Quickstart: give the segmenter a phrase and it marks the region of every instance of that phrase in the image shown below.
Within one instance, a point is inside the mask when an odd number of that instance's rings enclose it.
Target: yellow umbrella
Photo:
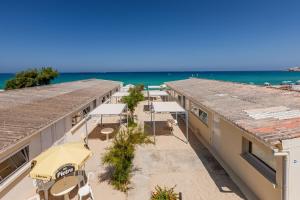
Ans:
[[[32,165],[32,169],[30,173],[30,177],[34,179],[46,180],[47,181],[57,179],[73,172],[80,169],[86,161],[92,154],[92,153],[87,147],[85,143],[79,142],[81,143],[68,143],[61,145],[52,147],[42,153],[33,160],[31,164]]]

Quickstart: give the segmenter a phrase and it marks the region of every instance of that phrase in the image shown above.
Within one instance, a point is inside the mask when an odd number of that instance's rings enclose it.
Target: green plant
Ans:
[[[134,120],[133,118],[129,118],[128,121],[128,127],[133,128],[138,126],[138,125]]]
[[[6,82],[5,87],[6,90],[23,88],[28,87],[32,87],[37,86],[46,85],[50,84],[51,80],[52,80],[58,76],[58,72],[50,67],[45,67],[41,69],[30,69],[16,73],[15,77],[11,79]]]
[[[139,102],[144,100],[144,96],[142,92],[144,87],[143,85],[137,85],[133,88],[130,88],[129,91],[129,95],[122,98],[122,102],[127,104],[128,108],[130,112],[130,116],[131,120],[133,120],[133,116],[135,109]]]
[[[134,155],[135,145],[142,144],[146,144],[153,143],[140,127],[131,127],[126,130],[122,130],[114,137],[113,144],[104,155],[102,159],[103,164],[106,164],[113,168],[112,174],[110,178],[110,182],[115,188],[124,192],[128,190],[128,184],[130,183],[129,178],[130,180],[130,174],[132,170],[132,162]]]
[[[153,191],[151,197],[151,200],[179,200],[179,194],[174,191],[175,186],[171,188],[167,188],[165,187],[163,188],[159,186],[157,186],[156,185],[154,193]]]

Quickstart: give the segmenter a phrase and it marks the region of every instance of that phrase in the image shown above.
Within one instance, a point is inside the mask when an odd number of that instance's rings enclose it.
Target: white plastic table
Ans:
[[[69,200],[69,195],[68,193],[72,191],[78,184],[78,177],[76,176],[68,176],[61,179],[56,182],[55,182],[50,191],[53,196],[64,196],[64,198],[65,200]]]
[[[101,133],[106,135],[106,139],[108,142],[109,136],[112,132],[113,134],[114,129],[112,128],[105,128],[101,130]]]

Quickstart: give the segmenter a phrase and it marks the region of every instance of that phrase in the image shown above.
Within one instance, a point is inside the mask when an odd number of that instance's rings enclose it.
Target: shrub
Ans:
[[[148,144],[152,142],[147,135],[143,132],[141,128],[132,127],[126,130],[121,130],[115,137],[113,141],[113,145],[107,149],[109,150],[105,154],[102,159],[103,164],[107,164],[113,168],[112,174],[110,178],[110,182],[115,188],[124,192],[128,191],[128,184],[130,183],[129,178],[130,180],[130,174],[132,170],[132,162],[134,155],[135,145],[142,144]]]
[[[154,193],[153,191],[151,197],[151,200],[179,200],[179,194],[174,191],[175,186],[169,189],[165,187],[163,188],[159,187],[161,186],[157,186],[156,185]]]
[[[15,77],[7,81],[5,87],[6,90],[23,88],[28,87],[32,87],[37,86],[46,85],[50,84],[51,80],[52,80],[58,76],[58,72],[50,67],[44,67],[46,68],[38,69],[30,69],[16,73]]]
[[[144,87],[143,85],[138,85],[133,88],[130,88],[129,91],[129,95],[122,98],[122,102],[127,104],[128,108],[130,112],[130,116],[131,120],[133,120],[133,116],[135,109],[139,102],[144,100],[144,96],[142,92]]]

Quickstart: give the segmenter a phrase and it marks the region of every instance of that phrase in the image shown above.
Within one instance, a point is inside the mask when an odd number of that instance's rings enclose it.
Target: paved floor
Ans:
[[[183,200],[207,200],[226,199],[230,200],[237,199],[245,199],[237,187],[228,176],[224,170],[201,143],[200,143],[190,131],[190,144],[185,143],[186,138],[179,127],[175,126],[172,135],[163,121],[173,118],[170,114],[160,114],[156,116],[156,120],[161,122],[157,123],[157,131],[156,144],[143,146],[137,148],[136,155],[134,161],[135,169],[132,179],[132,189],[128,194],[128,199],[133,200],[150,199],[151,192],[157,185],[171,187],[175,186],[175,191],[181,192]],[[146,121],[146,126],[150,125],[147,122],[150,118],[149,113],[143,112],[144,106],[143,102],[137,109],[138,119],[142,125]],[[185,122],[179,120],[179,126]],[[149,132],[153,129],[148,129]]]
[[[136,150],[134,162],[134,170],[131,181],[131,190],[126,194],[116,190],[108,183],[106,167],[101,164],[101,158],[107,147],[111,146],[111,141],[106,141],[104,136],[99,133],[101,128],[96,128],[96,121],[92,119],[89,123],[89,130],[93,130],[89,137],[89,145],[93,153],[93,155],[86,164],[85,168],[87,172],[91,172],[95,175],[90,181],[94,194],[96,200],[100,200],[104,199],[111,200],[149,200],[152,191],[156,185],[172,187],[176,186],[174,191],[182,193],[182,200],[226,200],[245,199],[237,187],[231,180],[222,168],[201,143],[190,132],[190,144],[183,142],[187,139],[179,127],[175,126],[172,135],[166,125],[165,120],[173,117],[167,114],[156,115],[157,125],[156,145],[149,145],[139,146]],[[27,175],[23,180],[2,198],[2,200],[25,200],[34,194],[34,189],[32,185],[32,181]],[[151,133],[150,113],[144,110],[147,104],[146,100],[140,104],[136,110],[137,119],[147,132]],[[85,134],[85,127],[83,126],[74,133],[67,136],[65,141],[79,141]],[[104,119],[105,127],[117,127],[118,122],[118,118],[110,117]],[[76,188],[70,195],[71,199],[76,199]],[[59,200],[63,198],[55,198],[51,197],[50,199]],[[179,125],[183,123],[179,120]]]

